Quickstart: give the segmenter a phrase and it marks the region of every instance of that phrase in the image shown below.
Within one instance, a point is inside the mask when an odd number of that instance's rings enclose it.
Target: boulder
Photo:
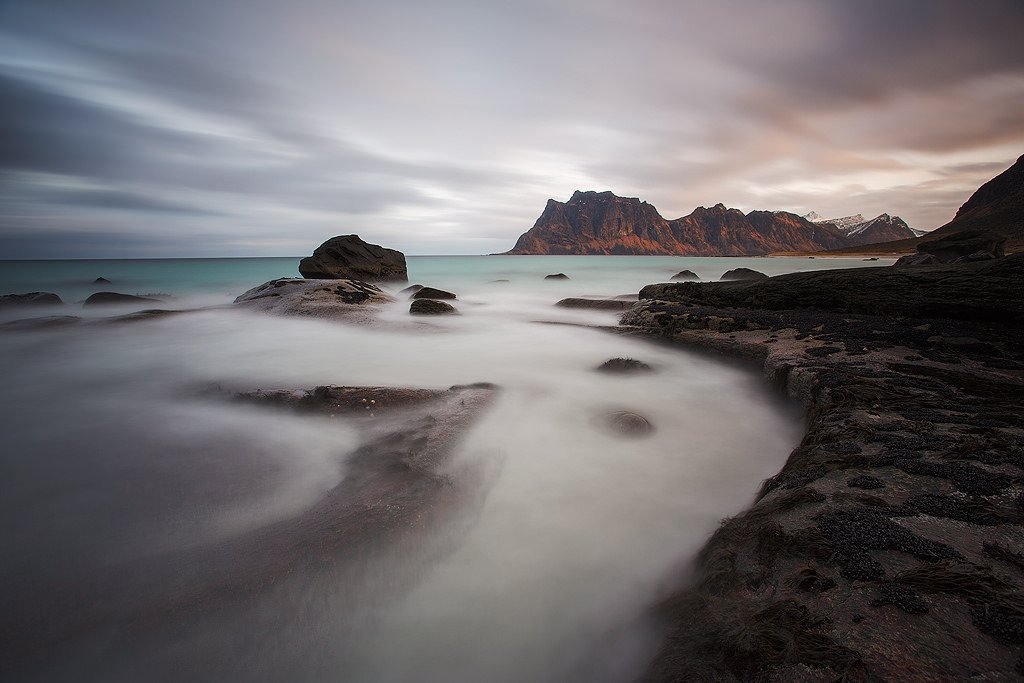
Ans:
[[[0,308],[6,308],[36,306],[59,305],[63,303],[58,294],[43,292],[30,292],[32,293],[0,295]]]
[[[952,263],[969,263],[979,261],[993,260],[1002,257],[993,252],[982,250],[970,254],[956,258]]]
[[[161,302],[161,300],[156,298],[110,292],[98,292],[85,299],[84,306],[99,305],[114,305],[129,304],[149,302]]]
[[[365,242],[356,235],[345,235],[331,238],[318,247],[311,256],[301,259],[299,266],[299,273],[306,279],[341,279],[365,281],[404,281],[408,280],[406,260],[402,252]]]
[[[362,281],[338,279],[319,280],[291,278],[281,278],[263,284],[244,293],[235,299],[235,304],[256,310],[278,315],[336,318],[347,316],[360,311],[365,311],[375,305],[395,301],[392,297],[376,286]]]
[[[689,270],[683,270],[675,274],[669,279],[676,280],[694,281],[700,279],[693,271]]]
[[[403,289],[398,292],[399,295],[412,295],[416,293],[424,288],[424,286],[420,284],[414,284]]]
[[[582,309],[603,310],[620,311],[627,310],[637,302],[635,301],[626,300],[606,299],[570,298],[559,300],[555,305],[563,308]]]
[[[651,366],[641,361],[630,358],[613,358],[605,362],[601,365],[597,367],[597,371],[614,374],[628,374],[648,372],[654,370]]]
[[[431,287],[423,287],[412,295],[412,299],[419,299],[446,300],[457,299],[456,294],[443,290],[438,289]]]
[[[730,270],[723,274],[720,279],[722,281],[747,281],[768,279],[769,276],[761,272],[743,267]]]
[[[545,280],[568,280],[570,279],[566,274],[562,273],[558,273],[554,274],[550,274],[544,277]]]
[[[932,255],[939,263],[952,263],[963,257],[975,257],[970,260],[985,260],[976,256],[980,253],[988,254],[988,259],[1003,258],[1005,254],[1004,248],[1007,238],[1003,235],[985,230],[965,230],[934,240],[919,244],[917,248],[919,253]]]
[[[93,284],[111,284],[111,281],[103,277],[97,277],[93,282]]]
[[[923,253],[907,254],[899,258],[892,266],[900,268],[911,266],[939,264],[941,262],[930,254]]]
[[[409,313],[413,315],[446,315],[458,313],[457,309],[445,302],[431,299],[414,299],[410,305]]]

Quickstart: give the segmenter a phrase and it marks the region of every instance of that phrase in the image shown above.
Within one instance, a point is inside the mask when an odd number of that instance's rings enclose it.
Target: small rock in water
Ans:
[[[687,269],[679,272],[671,277],[672,280],[676,280],[695,281],[701,279],[692,271]]]
[[[768,279],[769,276],[759,271],[742,267],[730,270],[723,274],[719,280],[724,281],[751,280],[757,280]]]
[[[653,371],[652,367],[646,363],[632,358],[614,358],[605,362],[596,369],[601,372],[622,374]]]
[[[550,274],[544,277],[545,280],[568,280],[570,279],[566,274],[562,273],[558,273],[554,274]]]
[[[63,303],[58,294],[43,292],[33,292],[24,294],[16,294],[0,295],[0,308],[24,306],[53,305],[59,305]]]
[[[114,292],[97,292],[86,299],[83,305],[120,304],[128,304],[144,302],[159,302],[162,300],[156,298],[131,295]]]
[[[456,294],[443,290],[438,289],[431,287],[423,287],[412,295],[412,299],[432,299],[432,300],[457,299]]]
[[[446,302],[429,299],[414,299],[410,306],[410,314],[415,315],[442,315],[455,314],[459,311]]]
[[[604,424],[613,431],[623,436],[632,437],[639,437],[648,435],[654,431],[653,425],[645,418],[639,414],[628,411],[614,411],[604,416]]]
[[[93,282],[93,284],[111,284],[111,281],[103,277],[97,277]]]
[[[405,294],[412,295],[418,292],[424,288],[424,286],[420,284],[414,284],[403,289],[398,292],[399,295]]]
[[[583,309],[606,310],[621,311],[629,309],[634,305],[635,301],[608,299],[567,298],[557,302],[555,305],[562,308]]]

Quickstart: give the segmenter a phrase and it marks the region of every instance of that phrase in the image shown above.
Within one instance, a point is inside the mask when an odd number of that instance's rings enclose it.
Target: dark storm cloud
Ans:
[[[531,223],[549,196],[565,199],[577,188],[598,188],[646,198],[672,217],[720,201],[742,208],[781,208],[829,213],[890,211],[926,229],[944,223],[975,186],[1024,152],[1024,53],[1018,46],[1024,7],[1019,1],[780,2],[540,2],[337,3],[313,0],[285,5],[262,1],[140,3],[134,0],[18,0],[0,6],[0,234],[22,254],[45,247],[48,234],[73,257],[94,231],[97,244],[161,255],[183,234],[197,254],[301,253],[331,234],[350,232],[415,253],[488,252],[506,249]]]

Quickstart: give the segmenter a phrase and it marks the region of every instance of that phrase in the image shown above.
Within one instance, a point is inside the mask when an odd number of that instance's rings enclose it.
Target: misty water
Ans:
[[[0,459],[3,657],[16,680],[620,681],[637,676],[661,635],[648,617],[653,602],[685,577],[688,563],[720,520],[748,505],[762,480],[777,471],[801,435],[801,417],[746,367],[590,327],[615,324],[618,314],[554,308],[564,296],[628,294],[688,267],[709,280],[740,264],[771,272],[863,264],[785,259],[441,257],[410,259],[410,280],[457,291],[460,316],[425,319],[409,318],[407,300],[384,306],[375,325],[264,316],[226,306],[235,295],[271,277],[294,274],[295,259],[247,259],[223,267],[211,262],[49,262],[4,269],[2,291],[56,290],[69,302],[88,296],[92,277],[107,276],[116,291],[167,294],[169,307],[197,310],[159,319],[109,325],[100,319],[132,310],[65,306],[60,314],[86,317],[80,324],[50,329],[0,331],[0,405],[5,445]],[[277,572],[262,570],[280,546],[240,545],[231,540],[287,527],[343,481],[361,438],[356,418],[317,416],[226,401],[223,392],[328,385],[441,388],[476,382],[496,383],[498,396],[460,438],[442,474],[462,495],[412,535],[367,541],[368,548]],[[644,438],[626,438],[601,428],[600,417],[618,409],[648,417],[656,431]],[[635,357],[655,367],[652,373],[613,377],[593,369],[612,357]],[[193,601],[194,586],[207,585],[206,571],[218,575],[214,596]],[[549,272],[566,272],[569,281],[543,281]]]

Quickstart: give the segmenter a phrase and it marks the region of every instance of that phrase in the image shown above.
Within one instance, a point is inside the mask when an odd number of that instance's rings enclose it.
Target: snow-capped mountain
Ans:
[[[803,217],[813,223],[822,225],[829,224],[834,226],[855,245],[860,245],[911,238],[919,236],[920,232],[912,229],[901,218],[884,213],[871,219],[865,219],[861,213],[838,218],[824,219],[814,212],[810,212]]]

